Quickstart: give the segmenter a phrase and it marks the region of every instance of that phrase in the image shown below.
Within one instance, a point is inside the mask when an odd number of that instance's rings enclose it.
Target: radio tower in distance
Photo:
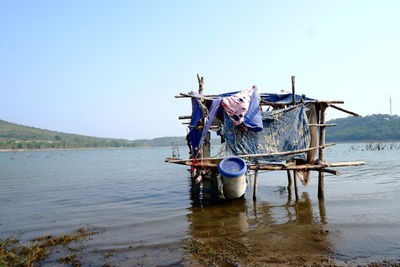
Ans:
[[[390,115],[392,115],[392,104],[391,95],[389,100],[390,102]]]

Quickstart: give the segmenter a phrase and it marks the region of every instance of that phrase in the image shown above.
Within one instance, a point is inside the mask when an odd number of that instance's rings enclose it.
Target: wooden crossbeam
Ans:
[[[328,103],[328,106],[334,108],[338,110],[349,114],[355,116],[360,116],[360,115],[356,113],[342,108],[335,105],[332,104],[334,103]]]
[[[238,155],[234,157],[243,158],[266,157],[279,156],[292,155],[310,151],[316,149],[320,149],[331,146],[335,145],[335,143],[329,143],[331,144],[327,144],[320,146],[303,149],[290,151],[279,152],[269,153],[254,154]],[[170,163],[174,163],[190,161],[210,161],[221,160],[225,158],[226,157],[217,157],[213,158],[203,158],[191,159],[183,160],[179,159],[174,162],[170,161]]]
[[[184,115],[186,116],[179,116],[178,119],[181,120],[190,119],[193,117],[189,115]]]
[[[333,163],[313,164],[303,164],[299,165],[289,164],[272,164],[250,165],[248,170],[267,170],[271,171],[284,170],[306,170],[327,172],[332,174],[339,175],[340,173],[334,170],[329,169],[327,168],[338,167],[359,166],[365,164],[365,161],[356,161],[352,162],[337,162]],[[173,163],[177,164],[190,166],[197,167],[218,168],[218,163],[208,162],[195,162],[187,160],[185,161],[175,158],[166,158],[165,161],[169,163]]]

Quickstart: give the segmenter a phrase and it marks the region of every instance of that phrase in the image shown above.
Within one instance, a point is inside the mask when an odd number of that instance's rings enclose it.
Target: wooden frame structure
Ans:
[[[298,199],[297,171],[302,171],[306,170],[318,172],[318,198],[324,198],[324,173],[328,173],[336,175],[341,175],[338,171],[331,169],[333,167],[358,166],[366,163],[362,161],[329,163],[325,161],[325,148],[336,144],[326,144],[326,127],[337,126],[334,124],[326,124],[325,120],[326,116],[326,109],[330,107],[354,116],[359,116],[358,114],[337,106],[335,104],[343,104],[343,101],[327,101],[311,100],[309,101],[302,101],[302,103],[312,103],[316,111],[317,123],[310,123],[309,127],[316,127],[319,129],[318,134],[318,146],[315,146],[303,149],[291,151],[286,151],[271,153],[238,155],[235,157],[244,158],[248,158],[272,156],[294,155],[314,150],[318,150],[318,159],[312,163],[302,164],[297,165],[295,161],[290,161],[285,164],[249,164],[249,170],[254,171],[253,194],[253,200],[257,200],[257,182],[259,170],[268,170],[272,171],[279,170],[286,170],[288,179],[288,190],[291,195],[291,188],[293,183],[296,200]],[[193,170],[206,168],[217,171],[218,163],[224,158],[220,157],[210,157],[210,134],[209,131],[205,138],[205,142],[201,149],[200,157],[195,159],[166,158],[165,162],[190,166]],[[204,95],[204,77],[197,75],[199,87],[198,92],[201,96],[195,95],[191,93],[181,93],[174,98],[198,98],[202,109],[204,114],[208,114],[207,106],[201,104],[206,100],[212,100],[220,95]],[[260,100],[260,106],[272,106],[276,108],[284,108],[292,105],[296,105],[295,76],[291,76],[292,92],[292,103],[269,102],[264,100]],[[189,121],[182,124],[188,125],[188,128],[195,127],[201,130],[204,126],[204,119],[198,126],[191,126]],[[201,182],[201,178],[196,178],[192,171],[192,184]],[[191,120],[192,115],[188,116],[179,116],[179,120]],[[221,125],[213,125],[209,130],[218,130]]]

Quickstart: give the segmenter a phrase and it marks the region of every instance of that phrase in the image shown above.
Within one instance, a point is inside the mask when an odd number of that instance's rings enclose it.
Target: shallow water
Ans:
[[[247,188],[245,199],[210,205],[191,199],[187,167],[164,163],[164,158],[171,155],[171,148],[145,148],[141,149],[9,152],[0,152],[0,239],[12,236],[26,240],[45,235],[57,235],[71,232],[83,226],[101,233],[82,243],[82,263],[96,265],[108,262],[119,266],[146,265],[189,265],[194,263],[207,264],[212,261],[222,265],[238,262],[249,264],[318,262],[332,260],[342,264],[349,262],[363,263],[378,260],[400,258],[400,165],[397,160],[400,155],[400,151],[352,151],[349,144],[341,144],[326,150],[329,162],[367,160],[366,166],[338,168],[342,176],[326,175],[325,188],[325,201],[317,201],[317,172],[314,173],[311,185],[307,187],[300,185],[300,199],[297,204],[288,196],[286,172],[264,172],[259,175],[258,200],[254,205],[251,197],[252,187]],[[194,240],[198,246],[195,251],[182,244],[182,240]],[[52,266],[56,257],[52,257],[43,264]],[[183,158],[187,152],[184,148],[180,148]]]

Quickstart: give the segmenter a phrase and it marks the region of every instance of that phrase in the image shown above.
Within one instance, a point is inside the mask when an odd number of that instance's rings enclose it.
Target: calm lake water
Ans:
[[[254,204],[252,200],[252,188],[248,187],[244,199],[209,205],[191,199],[189,187],[189,173],[186,167],[164,163],[164,158],[171,156],[171,148],[156,148],[105,150],[6,152],[0,153],[0,239],[12,236],[27,241],[40,236],[70,233],[82,226],[100,233],[80,243],[80,260],[86,265],[98,266],[108,262],[117,266],[150,265],[188,265],[214,262],[221,265],[238,263],[255,264],[309,262],[328,258],[339,264],[368,262],[387,259],[399,260],[400,254],[400,151],[352,151],[349,144],[340,144],[327,150],[327,157],[330,162],[367,160],[365,166],[338,168],[342,176],[326,175],[325,190],[325,201],[319,202],[317,196],[317,172],[313,173],[311,185],[307,187],[300,185],[300,199],[297,204],[288,197],[286,172],[262,172],[259,176],[258,201]],[[43,265],[54,266],[59,255],[53,255]],[[181,157],[186,157],[187,149],[180,148]],[[198,245],[204,248],[194,249]]]

